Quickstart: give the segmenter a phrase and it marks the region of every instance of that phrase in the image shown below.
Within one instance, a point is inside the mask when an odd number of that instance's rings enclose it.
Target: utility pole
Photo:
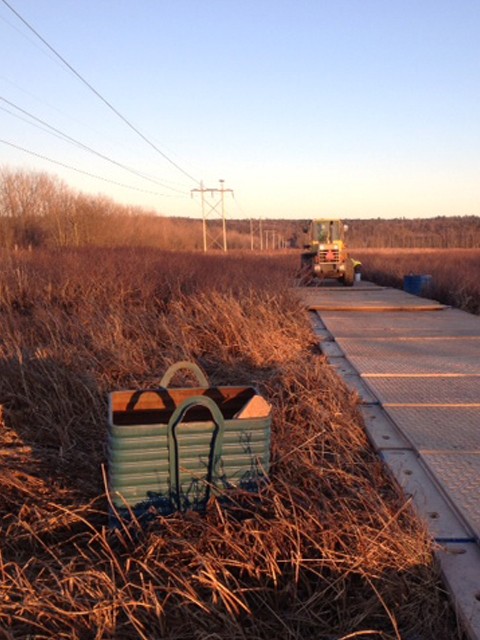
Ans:
[[[265,238],[266,250],[271,249],[271,250],[275,250],[277,243],[277,230],[273,228],[269,229],[265,229]]]
[[[226,253],[227,249],[226,225],[225,208],[225,203],[224,196],[225,192],[224,185],[224,179],[219,180],[221,187],[220,186],[221,202],[221,211],[222,221],[223,243],[223,249]],[[232,193],[233,197],[233,192],[230,188],[228,191]]]
[[[233,195],[233,189],[224,189],[224,180],[220,179],[220,188],[205,188],[202,181],[200,184],[200,188],[191,190],[191,198],[194,193],[201,193],[201,200],[203,227],[203,247],[205,252],[210,248],[220,248],[227,252],[226,220],[225,205],[225,193],[229,192]],[[215,232],[214,218],[218,218],[222,220],[221,233]],[[220,197],[213,204],[206,199],[205,194],[210,193],[212,199],[220,193]]]
[[[260,219],[256,220],[252,218],[250,220],[250,243],[252,252],[257,244],[260,250],[263,250],[262,225],[262,220]]]

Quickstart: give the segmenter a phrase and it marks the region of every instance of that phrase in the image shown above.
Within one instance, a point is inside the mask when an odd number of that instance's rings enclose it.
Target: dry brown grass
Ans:
[[[432,282],[423,295],[433,298],[445,304],[460,308],[471,313],[480,314],[480,249],[415,249],[411,250],[391,249],[360,249],[355,251],[355,256],[362,260],[362,268],[365,278],[380,284],[402,288],[404,275],[412,274],[432,274]]]
[[[345,388],[319,354],[310,326],[289,288],[297,259],[289,257],[211,256],[147,252],[95,252],[30,255],[3,261],[0,294],[2,333],[0,337],[0,453],[3,463],[0,481],[0,638],[23,638],[219,640],[367,638],[441,640],[461,638],[433,562],[431,541],[387,475],[366,439],[357,410],[357,397]],[[168,364],[180,359],[193,359],[203,366],[214,384],[256,384],[274,406],[271,482],[258,500],[238,494],[238,508],[223,512],[213,498],[205,517],[190,513],[159,520],[147,531],[134,527],[108,531],[102,466],[105,462],[106,392],[112,389],[156,384]]]

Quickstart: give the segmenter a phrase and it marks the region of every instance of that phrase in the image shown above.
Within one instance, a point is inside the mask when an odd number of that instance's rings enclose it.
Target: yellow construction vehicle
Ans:
[[[305,285],[313,282],[315,278],[320,279],[335,279],[347,286],[353,286],[355,278],[354,263],[348,252],[345,241],[345,233],[348,228],[340,219],[330,218],[323,218],[310,221],[303,229],[304,234],[303,251],[301,255],[301,269],[300,274],[301,280]]]

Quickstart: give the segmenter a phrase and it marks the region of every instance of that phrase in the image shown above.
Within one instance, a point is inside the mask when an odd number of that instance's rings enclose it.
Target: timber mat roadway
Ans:
[[[357,281],[353,288],[326,284],[316,287],[299,287],[295,289],[310,312],[313,326],[323,352],[350,388],[358,393],[369,439],[426,523],[439,548],[436,552],[446,583],[469,637],[473,640],[480,640],[480,317],[402,291]]]

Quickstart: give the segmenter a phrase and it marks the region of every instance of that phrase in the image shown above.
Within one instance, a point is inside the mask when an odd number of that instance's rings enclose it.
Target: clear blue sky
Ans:
[[[55,173],[73,188],[90,193],[103,193],[123,203],[137,204],[168,215],[199,215],[199,203],[190,198],[190,190],[198,185],[186,174],[215,188],[220,177],[235,193],[235,200],[228,203],[229,216],[304,218],[332,214],[349,218],[480,214],[480,4],[479,0],[31,0],[8,0],[9,4],[103,96],[185,173],[178,170],[132,131],[70,72],[0,0],[0,96],[95,150],[184,193],[179,193],[138,177],[5,112],[20,113],[15,108],[0,100],[0,139],[112,181],[157,193],[144,193],[96,180],[0,143],[0,166]]]

